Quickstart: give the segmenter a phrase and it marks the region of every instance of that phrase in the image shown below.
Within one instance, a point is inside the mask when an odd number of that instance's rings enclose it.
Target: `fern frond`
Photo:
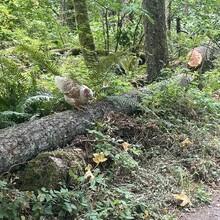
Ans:
[[[0,67],[1,65],[0,72],[0,79],[1,89],[0,96],[1,104],[0,109],[3,110],[15,107],[18,102],[20,101],[21,97],[25,94],[29,87],[29,84],[27,79],[26,76],[24,76],[19,68],[19,66],[11,59],[4,56],[0,55]]]
[[[60,70],[59,72],[58,68],[55,63],[51,61],[49,54],[46,54],[42,52],[37,49],[27,45],[21,45],[17,48],[20,50],[28,53],[28,54],[35,63],[39,66],[41,70],[46,70],[48,72],[53,74],[54,75],[61,75]]]
[[[21,123],[27,120],[31,117],[31,115],[26,113],[22,113],[14,111],[2,111],[4,112],[0,112],[0,129],[10,126],[14,125],[15,124]]]
[[[5,57],[5,56],[0,55],[0,64],[4,66],[10,70],[10,72],[16,73],[20,73],[20,71],[16,64],[10,59]]]
[[[15,122],[11,121],[4,120],[0,118],[0,129],[4,129],[4,128],[12,126],[16,124]]]
[[[27,98],[21,106],[20,108],[21,108],[23,112],[31,114],[40,113],[43,115],[45,115],[50,114],[50,113],[52,110],[52,104],[53,106],[52,100],[55,98],[50,94],[45,93],[43,94],[35,95]]]
[[[22,73],[17,64],[11,59],[4,56],[0,55],[0,65],[5,68],[7,69],[7,73],[11,76],[9,77],[15,76],[12,78],[17,78],[15,79],[23,82],[25,82],[27,80],[25,76],[23,75],[22,74]],[[3,73],[2,74],[3,76]],[[5,81],[5,78],[4,79]]]
[[[112,66],[116,64],[119,64],[120,62],[120,60],[123,55],[123,53],[114,53],[116,54],[111,54],[107,56],[100,58],[100,62],[94,67],[93,72],[93,76],[94,78],[98,76],[104,77],[103,74],[106,75],[104,74],[108,75],[111,71],[112,73]]]

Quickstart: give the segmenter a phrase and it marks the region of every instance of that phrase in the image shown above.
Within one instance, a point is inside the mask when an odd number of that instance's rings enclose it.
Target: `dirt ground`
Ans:
[[[182,213],[179,219],[180,220],[220,220],[220,187],[219,189],[212,192],[212,200],[211,200],[209,205],[201,207],[202,208],[191,210],[193,212],[183,213]]]

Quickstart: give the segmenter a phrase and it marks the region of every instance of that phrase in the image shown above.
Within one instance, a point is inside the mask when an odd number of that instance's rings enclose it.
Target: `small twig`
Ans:
[[[17,166],[23,165],[27,162],[27,158],[25,161],[20,163],[14,164],[8,169],[9,170],[5,172],[0,175],[0,179],[1,178],[5,175],[7,174],[11,174],[11,169]]]

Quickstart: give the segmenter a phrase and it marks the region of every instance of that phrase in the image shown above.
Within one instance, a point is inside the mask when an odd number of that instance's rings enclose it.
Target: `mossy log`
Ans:
[[[11,171],[35,157],[41,152],[50,151],[65,147],[69,143],[78,135],[86,133],[87,129],[91,129],[95,121],[101,120],[107,114],[112,111],[120,112],[129,115],[131,115],[139,111],[139,104],[140,102],[139,95],[142,94],[152,95],[156,88],[162,88],[170,82],[166,80],[161,82],[156,83],[153,90],[145,87],[123,95],[107,97],[107,100],[97,102],[87,106],[82,110],[71,110],[53,114],[42,118],[38,120],[26,122],[9,128],[1,129],[0,132],[0,174]],[[176,83],[184,86],[192,81],[192,77],[190,76],[179,76],[175,77]]]
[[[81,176],[84,172],[85,164],[84,160],[80,154],[79,156],[78,149],[65,148],[67,149],[61,150],[61,149],[50,152],[44,152],[38,155],[37,157],[30,161],[28,163],[22,171],[18,173],[19,179],[17,182],[17,187],[22,190],[36,191],[44,187],[48,189],[60,189],[60,183],[67,185],[65,186],[72,185],[77,185],[76,176]],[[71,177],[70,172],[74,174]]]
[[[64,147],[74,139],[77,135],[85,133],[87,129],[92,128],[93,123],[103,118],[103,116],[112,111],[118,111],[129,115],[134,113],[137,109],[136,103],[137,101],[137,96],[133,94],[126,94],[125,96],[109,98],[109,100],[102,101],[92,104],[81,110],[71,110],[53,114],[42,118],[38,120],[26,122],[9,128],[1,129],[0,132],[0,174],[11,171],[15,168],[38,155],[40,152],[49,151]]]

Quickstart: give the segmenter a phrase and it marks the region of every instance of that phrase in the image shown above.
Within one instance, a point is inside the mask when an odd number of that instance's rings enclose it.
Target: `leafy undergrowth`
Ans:
[[[152,96],[142,97],[141,114],[131,117],[115,112],[110,113],[90,131],[84,136],[78,136],[71,145],[84,150],[86,163],[85,176],[75,176],[70,170],[70,176],[77,180],[78,184],[74,186],[62,183],[60,190],[51,190],[43,189],[35,193],[31,192],[11,191],[4,182],[0,182],[1,191],[0,196],[0,218],[11,219],[55,219],[90,219],[94,220],[109,219],[176,219],[176,214],[183,209],[188,209],[209,201],[208,188],[217,186],[220,181],[220,125],[220,104],[218,99],[219,91],[198,90],[195,86],[183,87],[175,85],[172,81],[165,86],[155,91]]]

